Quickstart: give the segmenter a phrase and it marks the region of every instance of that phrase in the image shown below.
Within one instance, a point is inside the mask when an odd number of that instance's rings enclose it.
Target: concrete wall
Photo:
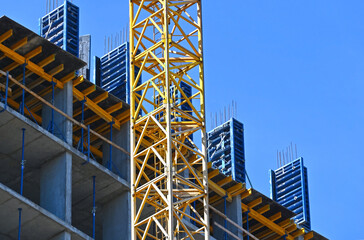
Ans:
[[[131,197],[130,192],[126,192],[121,195],[115,198],[103,206],[103,240],[122,240],[131,238],[131,217],[130,215],[131,211],[130,207],[131,207],[130,203]]]
[[[40,185],[40,206],[44,208],[66,222],[71,223],[71,207],[72,201],[71,197],[72,191],[72,174],[71,176],[72,168],[72,157],[70,153],[65,152],[54,159],[51,159],[48,163],[43,166],[41,170]]]

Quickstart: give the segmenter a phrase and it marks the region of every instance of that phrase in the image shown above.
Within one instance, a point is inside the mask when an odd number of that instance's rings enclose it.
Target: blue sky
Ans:
[[[276,168],[276,151],[284,149],[292,142],[297,144],[299,156],[303,157],[308,170],[312,228],[330,239],[363,239],[364,187],[363,161],[364,111],[364,1],[358,0],[341,1],[331,0],[288,0],[272,1],[234,0],[228,1],[204,0],[203,5],[206,97],[208,114],[218,112],[234,100],[238,103],[238,119],[244,123],[247,170],[255,189],[269,196],[269,169]],[[81,9],[80,34],[92,34],[92,55],[104,55],[104,37],[121,31],[128,24],[128,1],[97,1],[73,0]],[[38,33],[38,19],[45,14],[46,0],[18,1],[5,1],[1,3],[0,15],[6,15]]]

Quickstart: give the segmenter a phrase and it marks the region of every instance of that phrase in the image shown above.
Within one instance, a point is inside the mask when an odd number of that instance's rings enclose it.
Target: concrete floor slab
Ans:
[[[50,213],[4,185],[0,183],[0,236],[10,239],[17,239],[18,233],[18,218],[19,216],[18,209],[22,208],[21,240],[31,240],[35,239],[40,240],[48,240],[60,233],[65,231],[70,232],[73,240],[85,240],[83,239],[91,240],[90,237],[70,225],[65,223],[54,215]]]

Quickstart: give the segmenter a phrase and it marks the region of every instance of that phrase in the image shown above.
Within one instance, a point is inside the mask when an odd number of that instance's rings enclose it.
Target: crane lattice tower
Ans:
[[[131,211],[132,239],[196,239],[197,234],[209,240],[208,187],[206,149],[205,110],[202,37],[201,0],[130,0],[130,19],[131,99],[130,103],[131,119],[131,181],[132,207]],[[182,83],[189,85],[192,90],[188,95],[181,86]],[[142,78],[143,82],[138,86],[138,81]],[[192,139],[192,135],[199,136]]]

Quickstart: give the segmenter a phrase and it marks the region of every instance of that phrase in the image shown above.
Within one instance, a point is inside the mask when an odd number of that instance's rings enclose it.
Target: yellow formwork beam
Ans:
[[[266,226],[265,225],[261,223],[258,223],[256,224],[250,228],[250,232],[255,233],[253,232],[257,231],[262,228]],[[282,217],[282,216],[281,212],[279,212],[269,217],[268,219],[274,222],[275,221],[276,221]],[[252,217],[249,217],[249,221],[251,218]],[[245,220],[243,223],[244,223],[247,221]],[[260,214],[262,214],[261,212]]]
[[[105,110],[106,112],[110,114],[121,109],[122,109],[122,104],[121,102],[112,106]],[[99,115],[95,115],[91,117],[86,119],[84,123],[86,125],[87,125],[91,124],[95,122],[101,118]],[[73,131],[76,131],[80,129],[80,127],[78,126],[74,126],[73,129]],[[116,118],[119,122],[121,121],[117,118],[119,117],[115,117],[115,120]],[[123,124],[121,123],[120,123],[121,125]],[[128,113],[127,110],[126,112]]]
[[[0,51],[2,51],[5,55],[6,56],[19,64],[26,64],[26,68],[35,74],[36,74],[44,79],[49,82],[55,82],[57,87],[62,89],[63,87],[63,83],[46,73],[43,68],[38,65],[27,59],[23,56],[19,54],[2,44],[0,44]]]
[[[212,179],[213,178],[219,174],[219,170],[218,169],[214,169],[214,170],[208,173],[208,179]]]
[[[74,97],[78,99],[80,101],[85,100],[85,105],[90,109],[96,114],[98,115],[107,122],[110,123],[110,122],[114,122],[113,126],[117,129],[120,130],[120,122],[115,119],[108,113],[94,102],[78,90],[74,87],[73,88],[73,93]]]
[[[90,147],[90,151],[96,156],[100,158],[104,157],[103,156],[103,152],[91,145]],[[80,139],[80,137],[73,135],[73,140],[77,143]],[[85,149],[89,148],[88,147],[88,144],[85,140],[83,144]]]
[[[28,43],[28,38],[26,37],[22,39],[17,42],[10,47],[11,50],[15,51],[22,47]]]
[[[294,240],[294,238],[288,234],[287,233],[285,229],[280,226],[267,218],[260,214],[243,203],[241,205],[244,212],[249,211],[248,215],[250,216],[274,232],[280,235],[281,236],[283,236],[287,234],[286,238],[288,240]]]
[[[30,59],[34,57],[42,52],[42,46],[40,46],[35,49],[31,51],[25,55],[24,56],[25,58],[29,60]],[[14,69],[19,66],[21,65],[16,62],[14,62],[12,63],[7,66],[3,68],[3,71],[10,71]]]
[[[309,240],[313,238],[314,236],[313,232],[312,231],[304,235],[304,240]]]
[[[13,30],[11,29],[9,30],[3,34],[1,35],[0,36],[0,43],[1,43],[12,36],[13,34]]]
[[[232,177],[233,176],[228,176],[218,182],[217,183],[218,185],[222,187],[223,186],[231,182],[232,180],[233,182]]]
[[[253,208],[262,203],[262,197],[260,197],[258,198],[247,204],[247,205],[249,208]]]
[[[50,74],[48,75],[53,76],[63,71],[64,70],[64,66],[65,65],[61,64],[52,69],[46,74]],[[26,86],[30,89],[32,89],[42,84],[45,80],[43,78],[39,78],[35,80],[34,80],[29,84]],[[14,92],[14,98],[15,98],[19,97],[22,93],[22,89],[17,90],[19,91]]]

